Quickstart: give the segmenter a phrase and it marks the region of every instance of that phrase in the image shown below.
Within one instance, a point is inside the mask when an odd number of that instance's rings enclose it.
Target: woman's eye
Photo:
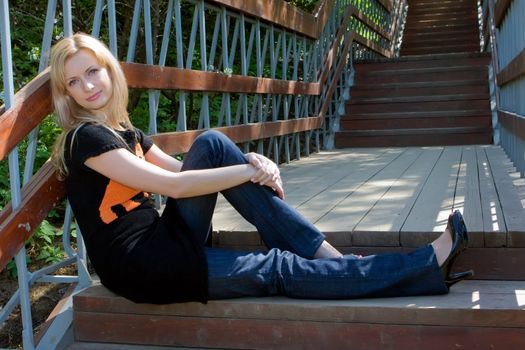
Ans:
[[[68,86],[71,87],[72,87],[76,84],[77,80],[75,78],[74,80],[71,80],[68,82]]]
[[[98,72],[98,68],[93,68],[89,70],[88,73],[89,75],[93,75],[97,73]]]

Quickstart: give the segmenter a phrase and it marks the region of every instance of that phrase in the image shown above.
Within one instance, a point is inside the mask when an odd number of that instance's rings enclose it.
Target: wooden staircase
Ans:
[[[480,50],[480,42],[478,26],[478,12],[476,0],[448,0],[444,1],[426,0],[408,0],[408,14],[405,26],[401,51],[401,56],[445,53],[472,52]]]
[[[378,59],[355,64],[354,84],[350,92],[351,97],[346,106],[346,113],[340,123],[340,131],[336,133],[336,147],[432,146],[437,145],[492,144],[492,128],[488,81],[489,54],[479,52],[479,37],[476,2],[471,0],[443,1],[418,0],[409,2],[408,15],[400,57],[394,60]]]

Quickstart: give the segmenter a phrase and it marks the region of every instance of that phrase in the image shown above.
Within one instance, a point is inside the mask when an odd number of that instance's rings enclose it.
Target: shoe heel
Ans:
[[[472,270],[468,270],[466,271],[459,272],[455,273],[451,273],[446,279],[445,282],[448,288],[460,281],[474,276],[474,271]]]

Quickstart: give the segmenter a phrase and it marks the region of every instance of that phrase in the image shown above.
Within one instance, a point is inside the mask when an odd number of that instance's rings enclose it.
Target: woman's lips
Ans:
[[[100,91],[91,96],[87,98],[87,101],[91,102],[95,101],[100,95],[101,93]]]

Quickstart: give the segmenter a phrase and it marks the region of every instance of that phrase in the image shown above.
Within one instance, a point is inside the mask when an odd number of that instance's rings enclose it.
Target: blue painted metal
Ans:
[[[9,14],[9,6],[7,0],[3,0],[0,5],[0,36],[2,52],[2,67],[5,108],[8,109],[14,105],[14,89],[11,46],[11,36]],[[23,328],[22,335],[23,344],[24,348],[30,350],[34,348],[33,343],[33,335],[32,320],[29,293],[29,273],[27,270],[26,254],[25,247],[22,247],[15,257],[15,261],[18,273],[19,297],[14,302],[20,303],[22,318],[22,324]],[[9,166],[11,197],[11,202],[13,211],[20,207],[21,199],[18,147],[16,147],[9,155]],[[8,308],[0,314],[0,321],[3,322],[8,315],[5,311],[13,312]],[[15,299],[12,296],[11,300]]]
[[[484,7],[488,8],[490,31],[490,45],[486,48],[491,49],[493,59],[491,73],[491,91],[495,96],[495,102],[493,120],[498,121],[497,110],[504,110],[518,120],[525,120],[525,103],[523,97],[525,93],[525,76],[521,76],[516,79],[498,87],[496,75],[521,53],[525,51],[525,32],[523,28],[523,15],[525,11],[525,2],[518,0],[512,1],[500,26],[496,28],[494,22],[494,10],[495,6],[493,0],[484,0]],[[521,174],[521,176],[525,176],[525,139],[521,138],[519,130],[500,127],[497,123],[493,123],[495,134],[495,140],[499,141]]]

